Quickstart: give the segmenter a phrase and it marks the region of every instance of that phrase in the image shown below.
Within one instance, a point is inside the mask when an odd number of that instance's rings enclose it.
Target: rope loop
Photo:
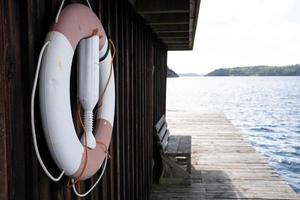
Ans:
[[[34,80],[31,97],[31,120],[32,134],[34,147],[36,154],[38,160],[42,168],[46,174],[52,181],[56,182],[60,180],[64,174],[64,171],[62,171],[58,177],[54,177],[49,171],[45,165],[41,157],[38,146],[37,142],[35,124],[35,117],[34,113],[35,113],[34,107],[35,103],[35,96],[38,79],[40,70],[40,67],[43,55],[46,48],[50,43],[50,41],[46,41],[41,50],[39,56],[35,74]]]
[[[73,178],[71,181],[72,183],[72,187],[75,194],[80,197],[85,197],[87,195],[94,189],[101,179],[106,169],[108,157],[108,154],[106,154],[105,157],[104,165],[102,170],[97,180],[94,184],[87,192],[83,193],[79,193],[76,188],[76,185]]]
[[[42,57],[46,48],[50,43],[48,40],[43,46],[40,52],[37,66],[34,80],[31,98],[31,121],[33,141],[36,154],[39,162],[44,171],[51,180],[56,182],[61,179],[65,172],[63,170],[57,178],[52,176],[44,164],[40,155],[37,143],[35,126],[34,113],[35,94],[36,90],[37,84],[40,68]],[[80,109],[80,105],[81,104],[77,103],[77,112],[80,123],[84,131],[84,150],[85,158],[84,165],[83,169],[77,179],[70,179],[67,186],[72,186],[73,190],[76,195],[80,197],[84,197],[90,193],[98,183],[101,179],[106,169],[107,164],[107,160],[111,158],[109,154],[107,145],[100,141],[95,141],[104,147],[105,158],[102,170],[99,177],[95,183],[86,193],[82,194],[78,193],[76,188],[76,184],[82,176],[86,168],[88,161],[88,154],[87,139],[86,130],[81,118]],[[110,70],[108,79],[106,83],[103,91],[99,98],[98,109],[102,106],[104,96],[106,92],[109,83],[111,79],[113,68],[113,62],[115,57],[116,51],[115,46],[113,42],[109,37],[109,41],[113,49],[113,53],[110,65]],[[57,23],[61,13],[65,0],[62,0],[59,9],[55,18],[55,23]],[[91,4],[90,4],[89,0],[86,0],[88,7],[92,10]],[[109,50],[109,44],[108,46],[108,52]]]
[[[55,18],[55,23],[57,23],[61,12],[64,4],[65,2],[65,0],[62,0],[61,4],[60,5],[59,9]],[[90,4],[89,0],[86,0],[86,2],[89,8],[92,10],[91,4]]]
[[[96,143],[101,145],[104,146],[104,150],[105,154],[107,154],[109,160],[111,157],[111,156],[108,151],[108,148],[106,144],[100,141],[96,141]]]
[[[77,190],[75,184],[78,183],[84,172],[87,166],[88,156],[87,150],[88,150],[87,144],[87,140],[86,131],[84,124],[82,120],[80,108],[80,104],[78,101],[77,106],[77,112],[79,121],[81,126],[84,131],[84,138],[85,136],[84,143],[85,159],[84,166],[80,174],[76,179],[72,179],[68,182],[67,186],[71,186],[72,185],[73,190],[76,195],[80,197],[84,197],[89,194],[98,183],[101,179],[105,171],[107,164],[107,160],[111,158],[110,154],[109,154],[107,145],[104,143],[100,141],[96,141],[96,143],[101,145],[104,147],[105,159],[103,168],[101,173],[99,177],[95,183],[86,193],[80,194]],[[111,44],[113,48],[113,53],[110,66],[110,72],[109,77],[105,85],[104,90],[100,96],[100,100],[99,102],[100,106],[102,106],[102,102],[110,80],[112,75],[112,69],[113,61],[115,57],[115,51],[116,53],[115,47],[111,39],[109,39],[109,41]]]

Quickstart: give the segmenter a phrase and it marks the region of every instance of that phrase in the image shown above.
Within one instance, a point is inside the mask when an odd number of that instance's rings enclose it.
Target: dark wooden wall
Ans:
[[[142,18],[137,15],[132,7],[127,1],[109,0],[95,0],[90,1],[94,10],[99,16],[107,32],[115,43],[117,50],[117,55],[114,63],[116,80],[116,104],[115,121],[112,142],[110,148],[110,153],[112,157],[109,161],[105,175],[100,184],[86,199],[113,199],[148,200],[152,182],[152,137],[153,125],[165,111],[166,77],[166,64],[167,54],[165,46],[160,42],[145,23]],[[41,199],[45,200],[66,199],[77,199],[71,190],[67,185],[67,177],[57,183],[51,182],[41,169],[36,158],[32,143],[30,120],[30,97],[37,59],[49,26],[53,21],[61,0],[0,0],[0,116],[0,199],[34,200]],[[37,111],[37,129],[40,134],[38,138],[43,156],[51,171],[58,174],[58,170],[49,156],[42,134],[42,130]],[[94,178],[77,186],[84,192],[97,178],[98,173]],[[77,2],[86,3],[82,0]]]

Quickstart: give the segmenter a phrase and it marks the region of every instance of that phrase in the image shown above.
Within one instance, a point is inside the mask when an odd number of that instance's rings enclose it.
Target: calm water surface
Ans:
[[[255,149],[262,154],[269,163],[293,188],[300,196],[300,77],[187,77],[181,78],[169,78],[167,82],[167,110],[195,110],[211,112],[223,112],[231,122],[245,134]]]

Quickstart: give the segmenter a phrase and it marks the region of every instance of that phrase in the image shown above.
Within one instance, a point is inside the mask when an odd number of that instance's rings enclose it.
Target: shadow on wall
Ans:
[[[166,185],[168,186],[161,185],[153,185],[152,195],[151,196],[151,200],[166,200],[164,199],[173,200],[181,200],[215,199],[226,199],[245,198],[242,192],[238,191],[240,190],[234,186],[231,179],[229,177],[224,171],[218,170],[197,170],[192,168],[192,185]]]

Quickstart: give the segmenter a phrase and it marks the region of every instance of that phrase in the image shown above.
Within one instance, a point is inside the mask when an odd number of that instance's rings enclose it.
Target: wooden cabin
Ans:
[[[153,178],[152,160],[153,154],[153,132],[154,124],[165,114],[166,92],[167,50],[191,50],[193,46],[200,0],[90,0],[93,10],[100,18],[107,33],[115,43],[117,54],[114,63],[116,90],[116,104],[115,118],[112,141],[109,151],[111,156],[105,174],[97,188],[84,199],[139,200],[149,200]],[[0,114],[0,200],[10,199],[19,200],[34,200],[79,199],[67,185],[68,179],[66,178],[56,183],[52,182],[44,173],[36,158],[32,140],[30,118],[30,99],[34,76],[39,53],[49,27],[53,21],[60,5],[62,0],[0,0]],[[59,170],[52,160],[44,141],[43,133],[37,107],[37,125],[39,146],[43,157],[52,173],[58,174]],[[80,191],[84,191],[96,180],[97,174],[95,177],[78,185]],[[71,88],[72,102],[76,102],[76,81],[73,74]],[[66,0],[65,5],[76,1],[85,4],[85,0]]]

